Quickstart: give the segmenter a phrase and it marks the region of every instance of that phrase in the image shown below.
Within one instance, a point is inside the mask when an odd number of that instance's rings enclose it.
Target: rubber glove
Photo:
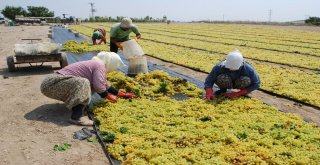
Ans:
[[[235,98],[246,95],[247,93],[248,95],[248,91],[246,89],[242,89],[238,92],[228,93],[224,94],[225,97],[231,98]]]
[[[109,94],[104,98],[112,102],[116,102],[117,101],[117,97],[111,94]]]
[[[206,100],[211,100],[215,99],[215,95],[213,93],[213,89],[211,88],[207,88],[205,89],[206,93],[206,96],[203,98]]]
[[[130,93],[125,93],[121,91],[119,91],[117,96],[124,98],[132,98],[136,97],[134,94]]]
[[[96,41],[93,41],[93,45],[96,45],[97,44]]]

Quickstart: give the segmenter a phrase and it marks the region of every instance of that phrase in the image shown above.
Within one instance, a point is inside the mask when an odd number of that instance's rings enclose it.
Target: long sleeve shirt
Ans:
[[[94,92],[100,93],[104,92],[108,88],[108,84],[106,78],[106,69],[105,65],[102,61],[96,60],[90,60],[86,61],[83,61],[74,63],[67,66],[57,71],[59,74],[71,76],[75,76],[84,78],[88,79]]]
[[[258,75],[253,66],[246,62],[243,62],[243,66],[241,66],[239,70],[234,71],[228,70],[230,69],[225,68],[224,63],[226,61],[222,61],[213,67],[213,68],[207,77],[205,81],[205,88],[212,88],[214,84],[217,80],[217,77],[221,74],[226,74],[230,76],[232,80],[233,81],[234,81],[242,76],[246,76],[250,78],[251,82],[251,85],[245,88],[248,92],[251,92],[259,88],[260,86],[260,80]]]

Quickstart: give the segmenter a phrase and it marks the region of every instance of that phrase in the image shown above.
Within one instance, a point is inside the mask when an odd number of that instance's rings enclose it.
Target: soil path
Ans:
[[[49,26],[25,26],[5,27],[1,24],[0,29],[0,103],[0,110],[1,113],[0,118],[0,164],[12,165],[23,164],[49,165],[58,164],[94,164],[98,165],[103,164],[110,164],[104,153],[99,143],[90,143],[85,141],[73,140],[73,133],[83,127],[71,125],[67,122],[70,115],[70,113],[61,102],[48,98],[41,94],[40,89],[40,85],[42,81],[46,76],[54,71],[52,67],[59,68],[59,62],[49,63],[44,63],[45,67],[23,68],[17,72],[11,73],[7,72],[6,56],[15,54],[13,53],[15,43],[27,43],[30,41],[22,41],[23,38],[40,38],[44,42],[51,42],[47,37]],[[71,149],[61,152],[53,150],[53,145],[67,143],[72,145]],[[28,66],[28,64],[21,64],[20,67]]]

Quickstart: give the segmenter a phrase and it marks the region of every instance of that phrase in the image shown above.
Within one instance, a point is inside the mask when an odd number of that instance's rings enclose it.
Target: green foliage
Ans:
[[[240,133],[237,135],[238,139],[243,140],[247,138],[248,136],[246,132],[241,132],[243,133]]]
[[[113,142],[115,138],[115,134],[111,133],[105,133],[105,135],[103,137],[104,141],[109,142]]]
[[[27,16],[34,17],[52,17],[54,16],[54,12],[53,11],[49,11],[49,9],[48,8],[39,6],[40,7],[34,6],[28,6],[27,9],[28,11]]]
[[[32,17],[52,17],[54,16],[54,12],[49,10],[48,8],[39,6],[40,7],[33,6],[29,6],[27,7],[27,11],[23,8],[22,7],[6,6],[1,12],[4,16],[12,20],[14,20],[17,15],[27,16]]]
[[[128,128],[124,127],[121,127],[120,130],[121,133],[127,133],[128,132]]]
[[[16,16],[17,15],[21,15],[25,16],[27,12],[26,11],[26,10],[21,7],[7,6],[0,12],[4,15],[4,16],[12,20],[14,20]]]
[[[306,21],[305,19],[305,23],[310,24],[316,25],[319,26],[320,24],[320,17],[309,17]]]
[[[91,137],[86,139],[88,140],[86,141],[94,143],[98,142],[98,139],[95,137]]]
[[[166,94],[168,90],[167,88],[168,84],[164,82],[165,83],[160,83],[159,87],[156,92],[157,93],[162,93]]]
[[[56,151],[64,151],[71,148],[71,144],[67,143],[62,144],[64,145],[54,145],[53,150]]]

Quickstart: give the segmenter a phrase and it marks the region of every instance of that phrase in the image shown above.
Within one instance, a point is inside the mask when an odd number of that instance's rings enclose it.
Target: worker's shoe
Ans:
[[[70,119],[69,120],[70,123],[73,124],[84,126],[93,126],[94,122],[87,117],[88,116],[82,116],[84,117],[80,117],[78,120]]]

